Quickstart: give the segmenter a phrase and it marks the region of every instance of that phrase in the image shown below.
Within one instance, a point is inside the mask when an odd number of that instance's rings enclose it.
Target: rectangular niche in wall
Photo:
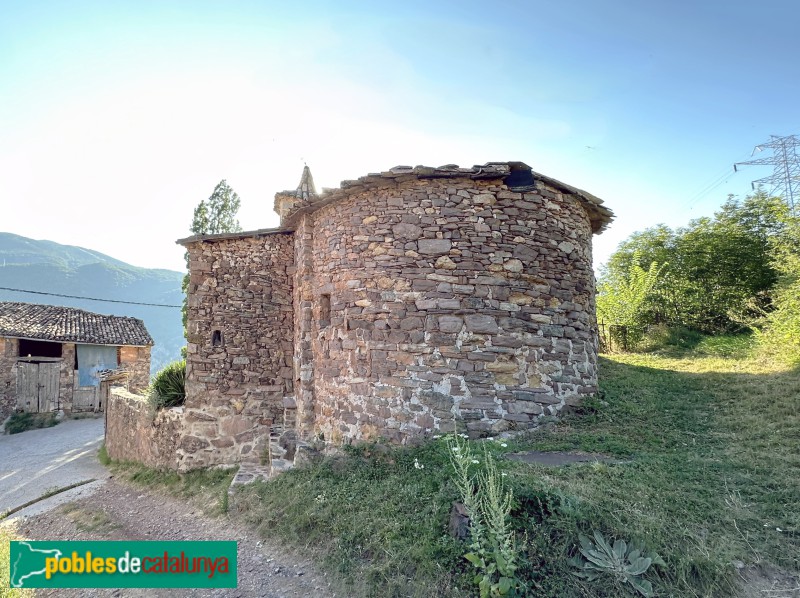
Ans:
[[[223,346],[223,338],[221,330],[214,330],[212,333],[212,347],[219,347]]]
[[[330,325],[331,307],[331,298],[330,294],[321,294],[320,299],[319,324],[320,328],[325,328]]]

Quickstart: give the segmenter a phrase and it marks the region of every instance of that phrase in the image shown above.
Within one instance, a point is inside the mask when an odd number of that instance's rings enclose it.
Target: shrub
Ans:
[[[12,414],[5,424],[5,429],[8,434],[14,434],[33,429],[45,428],[54,426],[60,422],[52,412],[42,413],[17,412]]]
[[[762,349],[767,355],[775,357],[782,361],[800,363],[800,215],[786,215],[784,221],[786,226],[783,234],[772,239],[773,266],[779,273],[777,284],[773,290],[772,303],[773,310],[766,317],[766,327],[759,339]]]
[[[186,397],[185,387],[186,369],[186,360],[178,360],[166,366],[155,375],[148,390],[148,395],[152,403],[156,409],[173,407],[183,405]]]

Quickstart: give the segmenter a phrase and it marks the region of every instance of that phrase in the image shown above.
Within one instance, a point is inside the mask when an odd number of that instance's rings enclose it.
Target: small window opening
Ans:
[[[331,298],[330,294],[322,294],[320,298],[320,327],[323,328],[330,326],[331,302]]]
[[[18,353],[20,357],[28,357],[26,356],[39,357],[58,358],[62,357],[62,343],[35,340],[21,339],[19,341]]]
[[[222,332],[219,330],[214,330],[212,334],[212,347],[219,347],[223,345],[223,341]]]

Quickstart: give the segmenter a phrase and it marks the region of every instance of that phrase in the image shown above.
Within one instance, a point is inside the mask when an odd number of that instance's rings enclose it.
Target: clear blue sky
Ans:
[[[800,5],[795,1],[718,1],[426,2],[92,2],[0,1],[0,231],[90,247],[137,265],[182,269],[182,251],[173,241],[187,234],[193,208],[224,177],[242,197],[240,220],[246,229],[274,226],[273,193],[296,185],[306,160],[320,188],[399,164],[470,164],[515,159],[603,198],[619,218],[594,244],[598,264],[630,233],[661,222],[676,226],[714,211],[730,193],[746,195],[751,180],[769,174],[769,169],[751,168],[733,176],[731,167],[771,134],[800,134],[800,38],[796,34]],[[700,192],[719,178],[721,184],[705,195]]]

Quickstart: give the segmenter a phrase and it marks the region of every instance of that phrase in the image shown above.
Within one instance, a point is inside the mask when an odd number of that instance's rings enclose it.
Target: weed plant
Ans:
[[[14,412],[5,423],[5,431],[9,434],[17,434],[28,430],[52,427],[60,423],[54,412],[39,413],[21,412]]]

